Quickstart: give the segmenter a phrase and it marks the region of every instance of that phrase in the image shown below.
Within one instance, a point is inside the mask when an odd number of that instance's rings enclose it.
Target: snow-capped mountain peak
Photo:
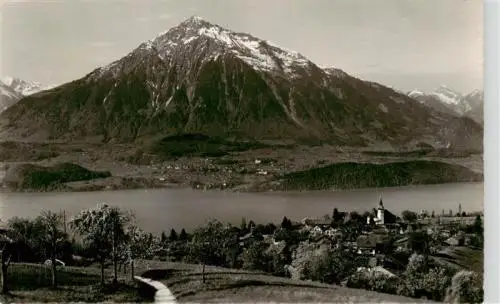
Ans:
[[[449,104],[456,105],[460,104],[463,100],[463,96],[459,93],[451,89],[444,85],[441,85],[440,87],[430,94],[436,97],[444,103]]]
[[[428,93],[421,92],[420,90],[415,90],[409,93],[408,96],[413,98],[422,103],[439,110],[440,111],[451,111],[456,114],[460,115],[464,115],[469,112],[479,104],[481,104],[483,100],[483,93],[479,90],[475,90],[468,95],[464,95],[444,85],[442,85],[432,92]]]
[[[423,92],[417,89],[414,90],[409,93],[408,92],[408,96],[412,97],[413,98],[417,98],[415,97],[426,95]]]
[[[174,27],[161,33],[154,38],[142,44],[127,56],[148,56],[152,54],[167,62],[185,60],[186,56],[190,56],[190,61],[200,60],[204,62],[214,60],[221,56],[230,56],[237,57],[258,71],[287,74],[292,77],[296,76],[298,70],[308,70],[315,65],[300,53],[284,49],[268,41],[260,39],[248,34],[235,32],[218,25],[209,22],[198,16],[193,16]],[[101,68],[99,75],[118,66],[117,61],[106,67]]]
[[[38,82],[32,82],[23,80],[13,77],[6,76],[1,78],[0,81],[4,84],[9,87],[16,92],[24,96],[26,96],[31,95],[40,91],[49,89],[53,87],[54,86],[43,86]]]
[[[475,89],[465,97],[466,99],[471,100],[483,100],[484,98],[484,92],[478,89]]]

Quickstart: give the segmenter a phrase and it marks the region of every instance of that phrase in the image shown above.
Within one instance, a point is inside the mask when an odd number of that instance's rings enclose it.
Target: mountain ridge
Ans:
[[[0,84],[0,113],[7,109],[9,107],[14,104],[22,98],[22,95],[3,83],[1,81]]]
[[[476,89],[467,94],[461,94],[451,89],[444,85],[429,93],[428,94],[416,89],[408,93],[409,96],[430,107],[438,111],[452,115],[464,116],[472,119],[478,123],[483,125],[483,113],[484,95],[483,91]]]
[[[13,105],[24,97],[30,95],[35,94],[41,91],[50,89],[55,86],[43,86],[38,82],[31,82],[23,80],[13,77],[6,76],[1,78],[0,79],[0,112],[4,111],[9,107]]]
[[[28,96],[39,92],[44,90],[48,90],[56,86],[54,85],[49,85],[45,86],[38,82],[30,81],[23,80],[19,78],[8,76],[3,76],[0,80],[4,85],[8,86],[15,91],[24,96]]]
[[[281,139],[330,141],[342,145],[364,145],[382,141],[397,145],[415,144],[420,141],[427,141],[436,146],[482,146],[482,128],[466,118],[459,118],[431,110],[408,97],[380,84],[362,81],[336,68],[321,68],[297,52],[285,50],[271,43],[244,33],[237,33],[208,22],[198,17],[193,17],[141,44],[121,59],[94,70],[82,78],[25,98],[2,114],[0,119],[7,134],[28,138],[47,138],[67,140],[71,138],[98,137],[105,141],[132,141],[138,138],[183,133],[200,133],[256,139]]]

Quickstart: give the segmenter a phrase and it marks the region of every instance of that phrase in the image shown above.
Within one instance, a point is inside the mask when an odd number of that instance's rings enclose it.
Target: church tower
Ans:
[[[379,203],[379,205],[377,211],[377,224],[382,225],[384,225],[384,220],[385,210],[383,204],[382,198],[381,196]]]

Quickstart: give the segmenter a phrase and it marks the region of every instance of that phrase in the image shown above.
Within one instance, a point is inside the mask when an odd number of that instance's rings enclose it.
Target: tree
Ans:
[[[363,218],[358,212],[354,211],[353,211],[349,213],[350,222],[351,221],[356,222],[360,222],[364,224],[366,220],[366,218]]]
[[[32,261],[40,262],[46,258],[46,249],[43,243],[44,236],[45,232],[45,228],[39,217],[33,220],[15,217],[8,220],[8,227],[17,234],[20,238],[30,249],[30,256],[22,258],[25,261],[34,262]]]
[[[430,253],[430,238],[428,234],[426,232],[422,231],[415,231],[410,234],[408,239],[409,245],[409,246],[414,252],[425,255],[429,255]]]
[[[401,280],[396,277],[392,277],[386,274],[378,272],[364,271],[358,271],[349,276],[347,282],[347,287],[367,290],[388,293],[392,294],[396,294],[398,286],[401,284]]]
[[[483,233],[483,229],[482,220],[480,215],[476,215],[476,217],[473,226],[473,231],[474,233],[482,235]]]
[[[451,286],[448,288],[446,297],[445,302],[464,303],[483,303],[483,290],[480,278],[476,273],[471,271],[461,270],[454,275],[451,281]]]
[[[265,253],[268,246],[270,246],[264,242],[259,241],[251,243],[249,247],[244,249],[242,253],[242,259],[243,263],[242,267],[245,269],[252,270],[270,271],[269,267],[270,259],[269,255]]]
[[[193,231],[191,240],[189,243],[189,259],[194,262],[211,265],[224,266],[235,263],[237,256],[235,254],[239,248],[239,243],[238,234],[233,230],[231,225],[225,225],[216,220],[212,220],[205,226],[199,227]]]
[[[0,270],[1,290],[2,294],[6,294],[8,293],[7,272],[11,259],[11,254],[9,250],[10,241],[6,242],[3,242],[2,246],[0,249],[0,261],[1,265]]]
[[[408,264],[403,276],[404,278],[404,284],[398,287],[399,291],[398,294],[413,297],[420,297],[424,296],[435,301],[443,301],[446,294],[446,290],[450,283],[451,276],[448,269],[439,266],[429,269],[426,257],[423,255],[414,253],[409,259]]]
[[[341,281],[353,273],[355,269],[353,262],[354,258],[351,254],[339,251],[332,252],[326,251],[312,257],[306,263],[304,269],[304,278],[331,284],[340,284]]]
[[[120,242],[123,242],[125,238],[124,226],[131,221],[133,214],[123,214],[118,208],[109,206],[105,204],[99,204],[94,208],[84,210],[70,221],[70,226],[78,233],[83,236],[84,240],[94,252],[101,265],[101,284],[104,285],[104,273],[105,261],[111,257],[113,262],[114,274],[113,282],[117,284],[118,249]]]
[[[170,232],[169,240],[172,241],[170,242],[176,241],[178,240],[178,236],[176,231],[174,231],[176,230],[172,228]]]
[[[292,225],[291,220],[290,220],[285,216],[282,221],[280,226],[281,226],[282,229],[286,229],[288,230],[292,228]]]
[[[429,272],[421,276],[422,284],[422,288],[427,294],[427,298],[437,301],[443,301],[446,294],[447,289],[451,282],[451,278],[448,274],[445,268],[437,267],[438,268],[433,268],[429,270]]]
[[[188,235],[185,230],[184,228],[183,228],[180,233],[179,236],[179,240],[182,241],[187,241],[188,239]]]
[[[56,213],[49,211],[43,211],[40,217],[41,222],[45,228],[45,232],[43,240],[46,249],[50,256],[52,273],[52,287],[55,288],[57,287],[57,268],[56,259],[58,254],[63,245],[67,239],[67,236],[63,229],[63,213]]]
[[[164,244],[168,241],[168,239],[165,233],[165,231],[162,231],[160,241],[161,239],[161,243]]]
[[[134,224],[129,224],[126,230],[126,234],[125,251],[127,256],[127,260],[131,267],[131,275],[132,281],[134,276],[134,260],[139,259],[152,259],[161,249],[161,239],[155,238],[150,234],[145,232]]]
[[[402,216],[403,220],[404,220],[411,223],[416,221],[418,217],[417,213],[407,210],[406,210],[402,212]]]
[[[435,211],[433,210],[431,214],[431,217],[434,218],[435,218]]]

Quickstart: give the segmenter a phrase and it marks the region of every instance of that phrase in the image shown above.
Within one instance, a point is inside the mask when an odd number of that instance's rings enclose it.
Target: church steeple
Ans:
[[[377,218],[376,219],[376,223],[379,225],[384,225],[385,211],[383,204],[382,196],[381,196],[379,201],[379,205],[377,210],[376,211]]]

